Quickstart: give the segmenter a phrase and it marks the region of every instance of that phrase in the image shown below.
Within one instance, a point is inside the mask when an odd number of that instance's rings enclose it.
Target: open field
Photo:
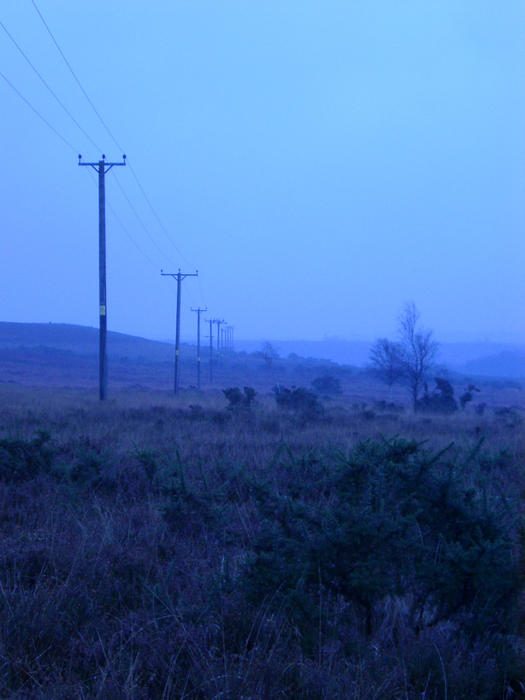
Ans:
[[[115,389],[106,404],[100,405],[92,390],[0,384],[0,525],[2,529],[0,577],[0,689],[5,698],[469,698],[522,698],[523,573],[521,511],[525,446],[521,410],[489,408],[480,416],[469,410],[449,416],[421,415],[342,397],[323,401],[324,410],[280,409],[271,394],[259,394],[251,407],[229,408],[222,392],[185,390],[176,398],[165,391]]]

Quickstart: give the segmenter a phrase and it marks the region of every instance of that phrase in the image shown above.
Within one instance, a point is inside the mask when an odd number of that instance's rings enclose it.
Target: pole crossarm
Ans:
[[[101,160],[97,162],[82,162],[82,157],[79,153],[78,160],[78,166],[88,166],[99,172],[102,165],[102,173],[105,174],[114,166],[126,166],[126,156],[124,153],[122,157],[124,161],[120,162],[106,162],[104,153]]]
[[[161,276],[169,276],[175,279],[179,279],[179,276],[181,281],[188,277],[197,276],[198,276],[198,270],[194,273],[181,273],[180,270],[176,273],[166,273],[161,270]]]

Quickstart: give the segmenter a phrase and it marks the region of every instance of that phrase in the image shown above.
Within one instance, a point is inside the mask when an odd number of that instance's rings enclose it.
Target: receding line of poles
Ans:
[[[207,322],[209,325],[209,381],[211,385],[213,382],[213,319],[208,319]]]
[[[220,327],[221,325],[226,323],[227,322],[223,319],[212,319],[212,323],[213,323],[217,325],[217,366],[219,363],[221,346],[220,344],[221,338]]]
[[[98,162],[81,162],[82,155],[78,155],[78,165],[92,167],[98,174],[99,224],[99,397],[101,401],[105,400],[107,391],[107,354],[106,347],[107,325],[106,273],[106,236],[105,213],[105,175],[113,166],[126,166],[126,155],[123,155],[123,162],[106,162],[104,153]]]
[[[174,393],[178,394],[179,361],[180,339],[180,320],[181,298],[181,284],[184,279],[188,277],[198,277],[198,270],[193,273],[182,273],[179,267],[178,273],[165,273],[161,269],[161,276],[167,276],[176,279],[177,283],[176,321],[175,357],[174,360]]]
[[[200,392],[201,386],[201,357],[200,346],[201,348],[200,340],[201,336],[200,329],[201,313],[206,312],[207,308],[198,307],[197,309],[191,308],[191,311],[197,313],[197,387]]]
[[[221,347],[224,351],[233,352],[234,347],[233,340],[233,335],[234,327],[231,325],[227,325],[225,328],[221,329]]]

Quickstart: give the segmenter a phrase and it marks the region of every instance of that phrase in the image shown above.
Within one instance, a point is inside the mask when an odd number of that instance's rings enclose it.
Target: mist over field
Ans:
[[[522,124],[525,102],[523,27],[525,10],[518,0],[497,7],[491,2],[359,3],[298,1],[247,4],[239,1],[183,3],[102,2],[37,4],[5,0],[0,19],[3,110],[2,150],[7,168],[1,190],[4,266],[0,278],[1,320],[19,322],[61,322],[92,326],[98,325],[97,175],[76,161],[97,162],[103,153],[110,162],[128,162],[107,172],[107,313],[109,329],[155,339],[173,338],[176,284],[159,272],[199,272],[199,278],[184,280],[181,314],[184,336],[195,338],[193,307],[208,307],[211,317],[227,319],[238,339],[319,341],[325,336],[365,342],[395,335],[399,313],[407,301],[415,301],[424,322],[441,342],[524,343],[524,242],[525,139]],[[102,46],[92,45],[102,25],[107,33]]]
[[[525,698],[524,476],[525,454],[525,208],[525,5],[519,0],[416,0],[364,2],[299,0],[89,1],[2,0],[0,14],[2,264],[0,278],[0,698],[35,700],[266,699],[505,700]]]

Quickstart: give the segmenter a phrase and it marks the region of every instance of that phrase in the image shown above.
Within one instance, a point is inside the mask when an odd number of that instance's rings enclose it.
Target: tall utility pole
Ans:
[[[123,162],[106,162],[104,153],[98,162],[81,162],[81,155],[78,156],[78,165],[92,167],[98,174],[99,210],[99,400],[105,400],[107,389],[107,356],[106,347],[107,325],[106,276],[106,238],[105,215],[105,175],[113,166],[125,166],[127,157],[123,154]]]
[[[209,379],[211,385],[213,382],[213,319],[208,319],[209,327]]]
[[[177,296],[176,319],[176,336],[175,349],[174,372],[174,393],[178,394],[178,371],[179,357],[180,335],[180,320],[181,298],[181,282],[187,277],[198,276],[198,272],[192,273],[181,273],[180,268],[177,273],[164,273],[161,269],[161,276],[168,276],[177,280]]]
[[[220,354],[220,339],[221,341],[220,328],[221,324],[223,324],[227,322],[223,319],[219,320],[220,319],[212,319],[212,322],[216,324],[217,326],[217,363],[218,365]]]
[[[201,368],[200,345],[200,321],[201,313],[207,311],[207,308],[198,307],[197,309],[191,309],[192,311],[197,313],[197,387],[200,392],[201,386]]]

